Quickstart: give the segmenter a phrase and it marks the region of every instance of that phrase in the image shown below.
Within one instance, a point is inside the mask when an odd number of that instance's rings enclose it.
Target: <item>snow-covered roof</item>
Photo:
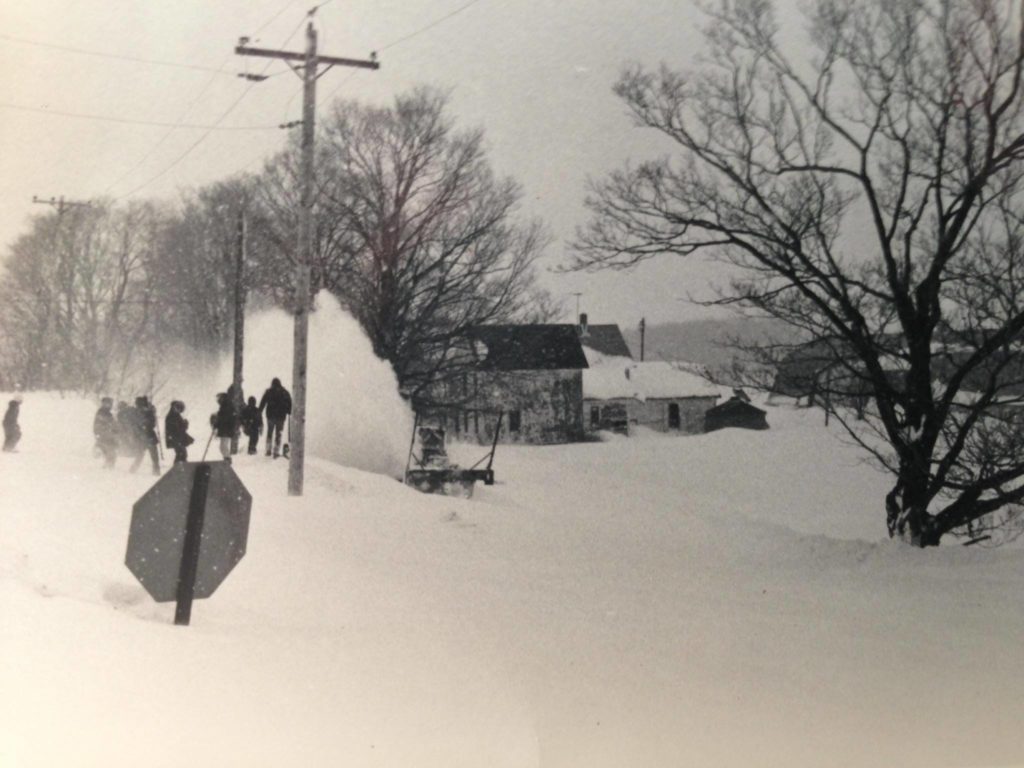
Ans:
[[[596,399],[600,400],[630,398],[640,400],[670,398],[701,397],[719,397],[719,388],[699,375],[679,368],[674,364],[663,361],[637,362],[628,357],[607,356],[585,347],[589,367],[583,371],[583,394],[585,399]]]

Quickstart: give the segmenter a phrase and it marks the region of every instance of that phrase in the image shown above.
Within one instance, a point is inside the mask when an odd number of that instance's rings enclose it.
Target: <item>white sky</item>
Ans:
[[[32,196],[86,199],[100,195],[172,198],[177,191],[258,167],[263,159],[283,145],[283,130],[215,130],[188,152],[207,131],[97,121],[53,114],[57,111],[169,123],[213,124],[241,97],[221,126],[271,126],[300,117],[300,82],[281,62],[235,56],[232,49],[241,35],[253,36],[252,45],[279,49],[294,30],[287,49],[299,51],[305,46],[300,24],[315,0],[78,0],[0,1],[0,243],[7,244],[27,228],[29,215],[45,209],[32,203]],[[611,88],[624,62],[689,64],[697,47],[702,19],[689,0],[476,0],[329,0],[316,13],[322,54],[359,58],[378,50],[382,66],[378,72],[334,69],[319,80],[320,105],[335,95],[383,103],[417,82],[451,88],[453,113],[459,125],[485,127],[492,161],[499,173],[512,175],[524,186],[526,214],[543,217],[555,237],[544,266],[560,264],[574,228],[586,219],[582,204],[586,177],[603,175],[627,158],[650,157],[666,150],[656,137],[634,128]],[[630,273],[547,275],[544,284],[565,303],[569,320],[581,291],[580,307],[596,322],[661,322],[695,317],[705,312],[680,299],[689,293],[705,294],[716,267],[668,258]],[[223,70],[226,74],[95,56],[25,43],[20,40]],[[272,79],[253,85],[234,76],[239,70],[260,71],[269,66]],[[45,115],[12,107],[51,110]]]

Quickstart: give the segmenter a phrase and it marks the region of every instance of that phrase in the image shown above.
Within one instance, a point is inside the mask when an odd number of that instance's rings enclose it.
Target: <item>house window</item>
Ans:
[[[509,412],[509,428],[510,432],[519,432],[521,427],[521,411],[517,409]]]
[[[680,409],[678,403],[670,403],[668,407],[668,428],[677,430],[681,428]]]
[[[590,413],[590,422],[591,428],[595,428],[599,427],[600,423],[600,406],[591,406]]]

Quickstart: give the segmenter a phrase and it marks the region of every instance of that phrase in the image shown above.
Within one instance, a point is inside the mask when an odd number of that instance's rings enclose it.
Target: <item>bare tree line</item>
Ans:
[[[538,318],[550,312],[551,301],[535,282],[535,262],[548,242],[541,225],[519,216],[520,189],[514,181],[496,177],[489,167],[480,130],[459,130],[449,112],[447,95],[427,87],[398,96],[390,107],[369,107],[353,102],[337,103],[320,125],[316,163],[316,200],[312,291],[333,293],[362,325],[378,355],[391,363],[405,395],[428,400],[437,384],[465,368],[465,330],[476,324]],[[37,216],[7,252],[0,281],[0,387],[108,392],[144,389],[163,356],[178,348],[199,356],[216,356],[228,347],[234,318],[232,297],[239,218],[246,220],[246,257],[243,278],[251,306],[292,306],[299,205],[298,144],[291,142],[258,173],[225,180],[186,193],[173,203],[92,201],[91,205]]]

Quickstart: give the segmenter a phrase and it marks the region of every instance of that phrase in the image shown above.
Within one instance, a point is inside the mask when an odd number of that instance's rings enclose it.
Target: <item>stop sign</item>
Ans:
[[[208,598],[245,554],[252,498],[230,466],[222,462],[184,462],[176,464],[134,504],[125,564],[158,603],[177,600],[191,497],[197,469],[202,466],[208,468],[209,478],[200,537],[194,591],[194,598]]]

